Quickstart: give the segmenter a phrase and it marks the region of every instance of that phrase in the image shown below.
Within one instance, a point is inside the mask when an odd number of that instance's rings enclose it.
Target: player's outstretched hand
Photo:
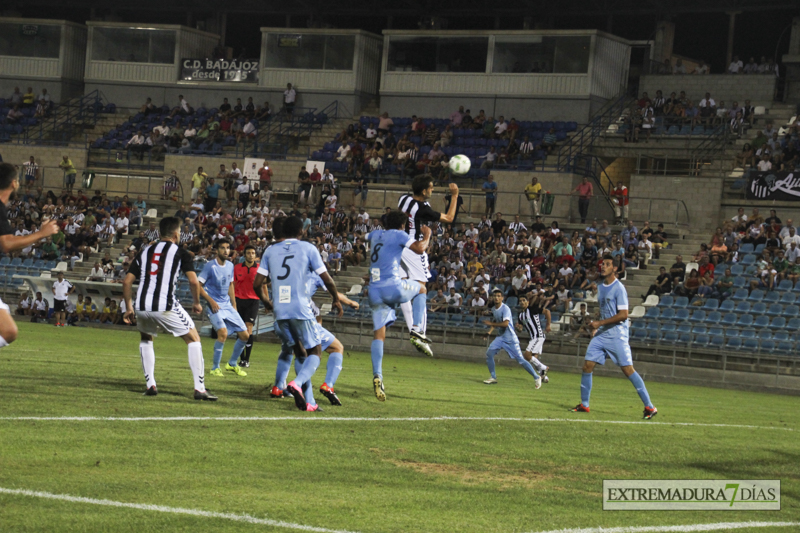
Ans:
[[[58,225],[56,221],[52,219],[45,221],[41,224],[40,232],[43,237],[48,237],[54,235],[58,233],[59,229]]]
[[[343,308],[341,302],[337,300],[337,301],[332,303],[332,308],[338,310],[337,317],[341,318],[343,315]]]
[[[216,314],[219,310],[219,306],[216,301],[211,300],[208,304],[210,309],[211,309],[212,313]],[[202,311],[202,308],[201,311],[197,311],[198,313]]]
[[[590,329],[595,330],[597,330],[600,326],[599,321],[591,321],[589,325]]]
[[[546,334],[551,332],[551,326],[547,325],[545,329]]]
[[[449,190],[451,195],[454,196],[458,195],[459,189],[457,185],[457,184],[451,182],[449,185]]]
[[[354,301],[351,302],[353,303],[349,306],[355,310],[359,310],[360,306],[360,305],[358,302]]]
[[[128,310],[124,313],[123,317],[123,321],[127,324],[132,324],[132,319],[134,314],[133,310]]]
[[[201,314],[202,312],[202,305],[199,303],[193,304],[192,311],[196,314]]]

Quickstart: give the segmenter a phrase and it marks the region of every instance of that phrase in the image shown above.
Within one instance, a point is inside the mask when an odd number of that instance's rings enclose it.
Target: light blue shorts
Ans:
[[[585,360],[594,362],[603,365],[608,357],[611,359],[620,367],[632,365],[632,355],[627,335],[616,331],[611,331],[595,336],[590,342],[586,353]]]
[[[313,319],[309,320],[293,319],[275,320],[275,332],[284,346],[293,347],[297,341],[307,350],[314,348],[320,345],[320,337],[318,323]]]
[[[410,301],[420,292],[420,287],[419,283],[408,280],[400,280],[399,279],[385,282],[378,285],[370,285],[368,293],[370,305],[373,313],[373,324],[374,330],[378,330],[382,328],[391,326],[396,321],[395,307],[400,304]]]
[[[322,351],[326,351],[335,340],[335,336],[331,332],[326,329],[320,324],[318,324],[319,333],[321,349]]]
[[[210,308],[207,309],[210,322],[215,330],[227,329],[229,334],[237,333],[242,331],[246,331],[247,327],[239,314],[229,303],[220,307],[218,313],[212,313]]]
[[[523,359],[522,351],[521,351],[518,340],[511,340],[500,337],[496,337],[487,349],[487,357],[494,357],[499,351],[504,350],[508,354],[510,358],[518,361]]]

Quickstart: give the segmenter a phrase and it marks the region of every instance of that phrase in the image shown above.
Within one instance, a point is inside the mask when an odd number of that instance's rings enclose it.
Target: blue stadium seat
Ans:
[[[714,327],[710,327],[707,333],[711,336],[725,336],[725,328],[717,326],[712,326]]]
[[[660,340],[661,335],[659,331],[657,330],[648,330],[646,340],[647,342],[658,343]]]
[[[706,301],[705,305],[703,307],[706,311],[711,310],[715,310],[719,308],[719,300],[718,300],[714,298],[708,298]]]
[[[720,305],[720,309],[719,307],[720,312],[729,312],[734,311],[735,307],[735,302],[731,299],[727,299],[729,300],[724,300]]]
[[[679,339],[679,335],[675,332],[674,331],[671,331],[663,333],[662,339],[661,339],[664,343],[673,344],[677,343]]]
[[[633,329],[632,332],[632,340],[637,341],[644,342],[647,336],[647,331],[644,329]]]
[[[739,289],[731,296],[731,300],[736,301],[742,300],[746,300],[747,299],[749,295],[747,289]]]
[[[783,316],[788,318],[792,318],[800,316],[800,308],[796,305],[787,305],[784,309]]]
[[[763,329],[759,331],[757,336],[759,340],[763,341],[764,340],[772,340],[773,336],[773,333],[768,329]]]
[[[732,337],[728,339],[728,340],[725,346],[727,350],[728,349],[739,351],[742,347],[742,339],[737,337]]]
[[[726,313],[722,318],[721,324],[726,325],[732,325],[736,324],[738,318],[736,314],[734,313]]]
[[[677,326],[673,323],[662,323],[664,322],[660,323],[660,330],[663,332],[673,332],[677,330]]]
[[[706,311],[697,309],[693,312],[690,319],[692,321],[702,322],[705,321],[707,315]]]
[[[782,315],[783,313],[783,305],[782,305],[778,303],[773,303],[773,304],[769,306],[768,310],[766,312],[767,315],[777,317]]]
[[[800,330],[800,318],[796,317],[794,317],[787,321],[786,328],[787,330],[792,331],[796,331]]]
[[[674,344],[676,344],[680,346],[687,346],[692,343],[692,335],[688,333],[681,333],[680,332],[678,341]]]
[[[650,307],[647,311],[645,315],[646,318],[655,319],[657,319],[660,315],[660,310],[659,308],[654,306],[655,307]]]
[[[748,300],[752,302],[758,302],[764,299],[764,291],[759,289],[756,289],[751,292],[749,296]]]
[[[751,243],[742,243],[738,251],[742,254],[752,254],[754,251],[754,245]]]
[[[744,272],[744,268],[742,265],[736,264],[731,266],[731,272],[733,276],[741,276]]]
[[[752,305],[750,312],[753,313],[751,314],[758,315],[765,314],[767,310],[767,305],[763,302],[759,302]]]
[[[797,356],[798,354],[796,353],[794,343],[790,341],[786,341],[782,342],[778,342],[776,346],[774,352],[784,355],[792,355]]]
[[[781,329],[786,327],[786,319],[783,317],[774,317],[770,323],[770,327],[774,329]]]
[[[675,315],[674,319],[678,321],[684,321],[689,320],[690,315],[690,311],[687,309],[678,309],[675,314]]]
[[[756,262],[756,256],[752,254],[748,254],[743,256],[741,263],[743,266],[747,266],[754,265]]]
[[[661,297],[658,303],[659,307],[670,307],[672,306],[674,302],[674,298],[670,295],[666,295]]]
[[[781,304],[787,305],[789,304],[793,304],[796,302],[797,298],[795,294],[791,292],[784,292],[779,300]]]
[[[713,311],[708,314],[705,321],[706,323],[713,324],[719,323],[722,319],[722,313],[718,311]]]
[[[689,301],[687,297],[677,297],[674,302],[673,307],[678,308],[685,308],[689,305]]]
[[[733,327],[729,327],[731,328],[725,328],[724,332],[724,336],[727,338],[737,338],[741,335],[741,330],[739,328]]]
[[[708,331],[707,327],[700,325],[696,325],[692,327],[690,332],[694,334],[706,334]]]
[[[765,340],[760,342],[759,350],[764,353],[770,353],[774,352],[775,348],[775,342],[771,340]]]
[[[739,301],[735,308],[734,312],[741,314],[749,313],[751,305],[750,302],[746,301]]]
[[[756,352],[759,348],[759,340],[754,338],[752,339],[745,339],[740,349],[752,352]]]
[[[793,287],[793,285],[792,281],[788,279],[784,279],[779,283],[778,288],[779,291],[791,291]]]
[[[720,349],[724,346],[725,342],[725,338],[722,336],[711,336],[709,341],[708,344],[709,347],[714,348]]]
[[[743,276],[738,276],[734,278],[733,287],[737,289],[740,289],[745,287],[749,284],[748,283],[747,279]]]
[[[780,298],[780,293],[776,291],[768,291],[765,295],[763,301],[765,304],[769,304],[778,302]]]
[[[671,308],[666,308],[661,310],[660,319],[663,320],[670,320],[674,318],[675,316],[675,310]]]
[[[750,313],[746,314],[740,315],[736,323],[739,326],[745,327],[753,325],[754,320],[754,316]]]
[[[787,331],[776,331],[773,335],[772,340],[779,342],[787,341],[791,340],[790,335]]]
[[[743,339],[752,339],[756,338],[757,334],[755,329],[753,329],[747,328],[740,331],[739,337]]]

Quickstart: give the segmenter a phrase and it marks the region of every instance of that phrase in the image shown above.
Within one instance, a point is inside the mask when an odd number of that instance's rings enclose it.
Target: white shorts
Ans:
[[[166,311],[136,311],[137,327],[140,332],[151,335],[156,336],[160,328],[176,337],[181,337],[189,333],[195,326],[193,321],[186,311],[180,305],[175,303],[172,310]]]
[[[2,299],[0,299],[0,309],[10,312],[10,310],[9,306],[2,301]],[[24,308],[22,309],[26,309],[28,308]]]
[[[428,258],[427,253],[417,254],[408,248],[404,248],[401,257],[403,270],[406,272],[407,279],[427,283],[430,277]]]
[[[542,354],[543,346],[545,340],[544,335],[540,337],[532,338],[529,342],[525,350],[526,352],[530,352],[532,354]]]

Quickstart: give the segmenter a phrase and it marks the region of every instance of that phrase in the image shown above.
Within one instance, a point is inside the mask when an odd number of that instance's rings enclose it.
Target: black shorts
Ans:
[[[255,324],[260,307],[260,299],[244,299],[236,298],[237,311],[242,319],[247,323]]]
[[[54,299],[54,311],[57,312],[61,312],[66,310],[66,305],[67,301],[65,300]]]

